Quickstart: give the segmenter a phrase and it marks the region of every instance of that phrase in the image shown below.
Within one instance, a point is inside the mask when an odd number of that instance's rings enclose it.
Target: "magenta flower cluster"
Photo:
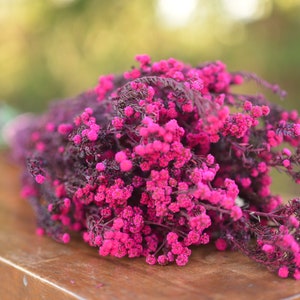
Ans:
[[[299,161],[300,155],[300,119],[296,111],[287,111],[267,100],[262,94],[246,95],[233,93],[230,88],[250,79],[284,97],[284,93],[277,85],[272,85],[253,74],[240,72],[230,73],[222,62],[207,63],[193,68],[173,58],[152,63],[148,55],[140,55],[135,58],[141,64],[120,76],[110,75],[100,77],[97,87],[75,98],[53,103],[47,113],[34,119],[21,130],[17,136],[14,147],[15,155],[28,166],[24,172],[22,195],[29,199],[36,212],[38,225],[38,234],[46,233],[55,239],[65,243],[69,242],[71,231],[80,231],[85,242],[99,249],[100,256],[131,257],[145,256],[147,263],[165,265],[174,261],[179,267],[188,263],[192,247],[213,242],[218,250],[237,249],[281,276],[300,279],[300,199],[294,199],[284,206],[280,197],[271,193],[270,168],[275,168],[288,174],[295,182],[300,183]]]

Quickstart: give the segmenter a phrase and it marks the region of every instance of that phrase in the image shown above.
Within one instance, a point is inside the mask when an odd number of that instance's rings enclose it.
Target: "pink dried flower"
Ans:
[[[225,251],[227,247],[227,243],[226,240],[225,240],[221,238],[220,238],[216,240],[215,243],[216,248],[220,251]]]
[[[300,280],[300,270],[298,269],[296,269],[293,275],[294,279],[299,280]]]
[[[155,256],[153,255],[149,255],[147,256],[146,257],[146,261],[149,265],[153,265],[156,264],[157,260]]]
[[[287,267],[285,266],[281,267],[280,267],[278,271],[278,273],[279,277],[286,278],[288,277],[289,271]]]
[[[285,278],[290,276],[300,280],[300,225],[300,200],[296,198],[285,205],[281,205],[281,198],[271,193],[271,168],[281,169],[296,182],[300,184],[300,118],[296,111],[289,112],[270,102],[260,94],[254,95],[242,95],[233,93],[230,87],[248,80],[253,80],[282,97],[286,94],[277,86],[258,78],[255,74],[241,72],[229,73],[225,65],[219,61],[192,67],[174,58],[151,63],[149,55],[140,55],[135,58],[141,65],[119,76],[109,75],[100,77],[96,87],[74,99],[54,103],[46,114],[28,121],[18,133],[12,147],[17,159],[24,164],[22,195],[29,199],[37,214],[37,233],[44,232],[60,242],[67,243],[70,239],[69,231],[81,231],[84,241],[94,247],[98,247],[101,256],[132,257],[145,256],[148,264],[165,264],[173,262],[180,266],[187,264],[193,246],[214,242],[217,250],[236,249]]]
[[[70,239],[70,235],[68,233],[64,233],[62,237],[63,244],[64,243],[69,243]]]
[[[40,184],[42,184],[45,180],[45,176],[44,176],[40,174],[39,174],[35,177],[35,181]]]
[[[126,172],[127,172],[131,170],[133,166],[131,161],[129,160],[124,160],[120,162],[120,167],[121,171]]]
[[[116,153],[115,156],[115,161],[119,162],[119,163],[127,159],[127,156],[125,152],[124,151],[120,151]]]
[[[100,172],[105,170],[105,164],[103,163],[97,163],[96,166],[97,171],[101,171]]]
[[[37,227],[36,230],[36,234],[39,236],[43,236],[45,232],[43,228],[41,228]]]
[[[283,166],[287,168],[288,167],[290,166],[290,161],[288,159],[284,159],[286,160],[283,160],[282,165],[283,163]]]
[[[232,207],[230,216],[231,216],[234,221],[236,221],[240,219],[243,215],[241,208],[237,206],[233,206],[235,207]]]

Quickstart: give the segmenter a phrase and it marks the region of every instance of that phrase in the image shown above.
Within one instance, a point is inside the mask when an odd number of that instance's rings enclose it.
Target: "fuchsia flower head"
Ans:
[[[48,112],[34,119],[16,135],[14,147],[17,158],[24,163],[23,190],[36,211],[39,233],[44,232],[60,242],[68,243],[70,239],[69,231],[80,231],[85,242],[99,249],[99,255],[138,257],[143,255],[149,264],[166,264],[173,262],[181,266],[186,264],[191,254],[191,246],[213,242],[218,250],[237,249],[275,272],[281,277],[300,278],[300,254],[299,239],[300,199],[294,199],[282,206],[280,197],[272,194],[270,188],[270,170],[275,167],[287,173],[295,181],[300,183],[299,161],[300,157],[300,118],[295,111],[289,112],[270,102],[262,95],[244,95],[233,93],[231,87],[246,80],[253,80],[283,97],[285,92],[254,75],[241,72],[230,73],[222,62],[207,63],[193,68],[173,58],[152,63],[148,55],[138,55],[137,60],[141,65],[119,76],[112,75],[101,76],[97,86],[76,98],[53,103]],[[283,143],[288,146],[280,150]]]

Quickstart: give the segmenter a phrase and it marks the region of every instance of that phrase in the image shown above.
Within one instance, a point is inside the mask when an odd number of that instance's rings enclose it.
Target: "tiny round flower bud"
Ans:
[[[127,159],[127,156],[124,151],[120,151],[116,153],[115,156],[115,160],[120,163],[121,162],[126,159]]]
[[[282,266],[284,267],[279,268],[278,273],[279,277],[283,278],[287,278],[289,273],[289,271],[287,267],[286,266]]]
[[[102,163],[97,163],[96,168],[97,171],[101,172],[105,170],[105,165]]]
[[[132,168],[132,162],[129,160],[123,160],[122,162],[121,160],[120,167],[121,171],[126,172],[130,171]]]
[[[69,243],[70,241],[70,235],[68,233],[64,233],[62,237],[63,244],[64,243]]]
[[[215,241],[215,245],[217,249],[217,250],[221,251],[225,251],[227,247],[227,244],[225,240],[221,238],[220,238]]]
[[[40,174],[39,174],[35,177],[35,181],[40,184],[43,184],[45,180],[45,176],[44,176]]]

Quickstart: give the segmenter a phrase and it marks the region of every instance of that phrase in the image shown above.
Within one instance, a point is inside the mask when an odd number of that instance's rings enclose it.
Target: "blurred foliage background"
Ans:
[[[127,1],[109,0],[0,0],[0,99],[23,111],[40,111],[45,109],[47,102],[53,99],[73,96],[95,85],[99,74],[121,72],[129,68],[134,64],[134,55],[147,52],[154,59],[176,57],[192,64],[219,59],[224,61],[230,70],[246,70],[256,73],[272,82],[276,82],[290,93],[285,104],[288,108],[299,107],[298,95],[300,91],[298,83],[300,78],[300,0],[133,0]]]
[[[119,73],[130,68],[134,63],[134,55],[147,52],[154,60],[174,57],[194,65],[205,61],[220,60],[225,61],[230,71],[243,70],[254,72],[271,82],[275,82],[288,91],[288,98],[280,104],[289,109],[300,109],[300,0],[139,0],[109,0],[0,0],[0,101],[20,111],[40,112],[46,109],[47,103],[53,99],[71,97],[96,85],[99,74]],[[257,87],[249,87],[255,92]],[[275,97],[274,101],[281,101]]]

